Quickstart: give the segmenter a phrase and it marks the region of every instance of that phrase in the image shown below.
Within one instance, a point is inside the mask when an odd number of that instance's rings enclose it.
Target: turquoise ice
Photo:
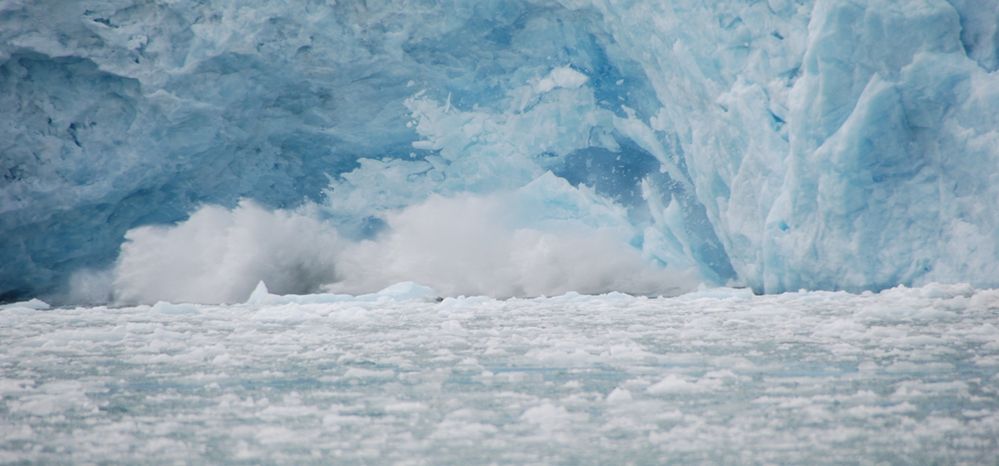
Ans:
[[[309,209],[309,217],[329,225],[346,241],[370,240],[387,231],[393,213],[437,197],[510,195],[549,175],[587,192],[597,208],[580,207],[572,221],[591,229],[609,229],[653,267],[696,275],[699,282],[742,284],[767,293],[801,288],[863,290],[940,281],[999,286],[999,182],[999,32],[999,5],[995,0],[638,2],[609,0],[248,2],[14,1],[0,4],[0,292],[5,300],[45,295],[107,300],[126,233],[140,227],[183,221],[206,203],[232,209],[244,197],[268,209]],[[561,201],[543,197],[512,226],[551,235],[549,209]],[[332,272],[289,262],[287,270],[307,270],[306,290],[326,285]],[[247,273],[236,294],[247,293],[263,277]],[[591,213],[615,205],[615,218]],[[298,250],[290,258],[315,256]]]

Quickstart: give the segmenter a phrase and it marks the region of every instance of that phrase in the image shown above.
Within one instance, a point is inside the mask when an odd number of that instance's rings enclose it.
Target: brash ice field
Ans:
[[[438,303],[420,287],[398,287],[371,296],[285,299],[258,293],[252,303],[222,306],[160,304],[125,308],[69,308],[41,311],[18,306],[0,309],[0,394],[0,461],[161,463],[522,464],[798,463],[992,464],[999,447],[999,293],[962,286],[931,286],[862,294],[807,292],[757,297],[745,290],[713,289],[672,298],[639,298],[618,294],[527,299],[447,298]]]

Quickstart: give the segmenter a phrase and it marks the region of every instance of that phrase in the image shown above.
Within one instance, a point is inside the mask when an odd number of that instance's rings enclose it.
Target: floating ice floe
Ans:
[[[438,300],[439,294],[431,288],[412,282],[401,282],[374,293],[358,295],[323,293],[300,295],[276,295],[269,292],[265,283],[260,281],[245,303],[254,306],[289,304],[315,304],[345,302],[384,301],[422,301],[426,302]]]
[[[47,310],[51,308],[49,304],[36,298],[30,300],[0,305],[0,310],[12,310],[16,309],[33,310]]]

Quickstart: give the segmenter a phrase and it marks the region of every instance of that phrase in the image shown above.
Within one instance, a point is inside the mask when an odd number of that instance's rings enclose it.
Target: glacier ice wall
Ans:
[[[679,138],[690,179],[739,276],[757,290],[780,291],[799,287],[865,289],[936,280],[997,284],[996,215],[988,206],[996,203],[997,131],[997,65],[999,6],[995,1],[970,2],[922,1],[717,2],[711,7],[678,3],[659,5],[607,1],[594,3],[610,21],[614,37],[641,60],[663,107],[654,123]],[[700,28],[684,28],[685,24],[705,25]]]
[[[620,239],[651,263],[669,269],[695,269],[705,282],[738,281],[768,293],[799,288],[872,289],[931,281],[963,281],[986,286],[999,286],[999,187],[999,0],[987,0],[634,2],[625,0],[418,1],[414,0],[269,2],[96,0],[75,2],[11,0],[0,7],[0,298],[59,292],[83,270],[112,270],[119,258],[127,231],[141,226],[180,222],[205,203],[231,207],[245,197],[273,210],[302,206],[351,242],[392,235],[395,212],[433,198],[513,192],[552,174],[621,208],[629,229]],[[586,208],[578,221],[602,229],[611,220],[591,219]],[[539,198],[538,210],[555,204]]]

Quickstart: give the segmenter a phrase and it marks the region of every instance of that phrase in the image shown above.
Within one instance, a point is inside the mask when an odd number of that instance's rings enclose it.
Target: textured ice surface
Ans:
[[[298,297],[280,303],[221,306],[158,303],[154,306],[38,310],[20,305],[0,307],[0,462],[157,463],[526,464],[726,463],[759,464],[992,464],[999,454],[999,292],[962,286],[932,286],[858,295],[824,292],[755,296],[747,290],[711,289],[670,299],[636,298],[620,294],[530,299],[448,298],[440,302],[379,297],[311,301]],[[420,289],[410,283],[394,290],[406,294]]]
[[[204,203],[233,207],[244,196],[267,208],[291,208],[310,201],[320,206],[314,218],[327,222],[352,241],[379,234],[393,211],[439,196],[516,191],[549,172],[624,208],[632,233],[625,242],[651,263],[677,270],[693,269],[708,283],[735,279],[762,292],[814,288],[872,289],[938,280],[994,286],[999,275],[999,182],[999,29],[999,0],[638,1],[624,0],[355,1],[261,2],[250,1],[14,0],[0,3],[0,294],[7,300],[75,289],[72,299],[106,300],[111,268],[129,229],[183,220]],[[242,293],[266,276],[249,276],[230,286]]]
[[[807,288],[874,288],[935,279],[993,284],[997,276],[997,216],[985,206],[996,203],[999,129],[999,77],[993,57],[999,46],[997,2],[897,1],[738,2],[637,2],[607,0],[572,2],[584,7],[595,4],[620,47],[641,63],[662,107],[643,124],[664,131],[671,155],[678,159],[739,277],[755,288],[770,291]]]

